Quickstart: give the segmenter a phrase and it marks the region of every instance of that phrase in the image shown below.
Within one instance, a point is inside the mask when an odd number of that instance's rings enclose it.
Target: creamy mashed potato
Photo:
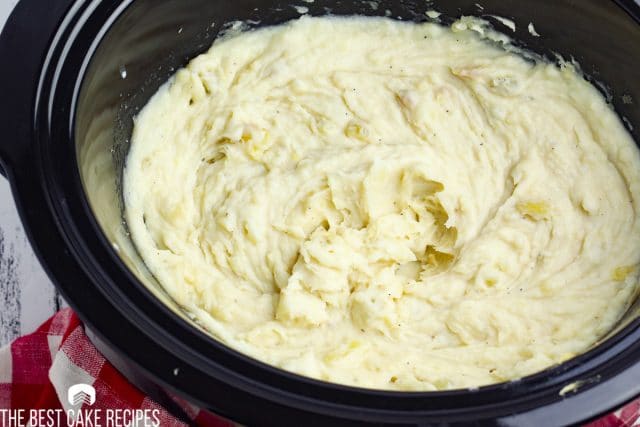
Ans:
[[[434,24],[412,24],[372,18],[304,18],[288,24],[225,38],[181,70],[153,98],[137,118],[125,174],[126,217],[133,238],[145,262],[170,295],[218,339],[240,351],[287,370],[328,381],[373,388],[404,390],[434,390],[472,387],[518,378],[565,360],[588,349],[614,325],[636,295],[640,254],[639,205],[640,161],[635,144],[606,100],[572,68],[527,59],[486,38],[491,34],[480,22],[465,18],[448,28]]]

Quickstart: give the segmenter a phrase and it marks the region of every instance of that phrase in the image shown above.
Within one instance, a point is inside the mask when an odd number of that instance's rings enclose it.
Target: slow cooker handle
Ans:
[[[20,37],[23,36],[24,15],[21,10],[26,2],[21,0],[16,6],[6,22],[0,34],[0,56],[3,65],[0,69],[0,91],[3,95],[0,107],[0,135],[0,173],[7,179],[9,172],[15,168],[15,158],[16,146],[29,142],[22,138],[31,134],[26,128],[30,118],[25,112],[25,95],[22,91],[33,85],[28,80],[30,72],[21,77],[18,73],[18,69],[23,66],[30,54],[29,39],[20,41]],[[22,55],[16,56],[18,43],[22,44]]]
[[[33,115],[36,91],[38,85],[41,65],[50,40],[62,17],[73,0],[58,0],[50,2],[44,7],[40,0],[20,0],[7,20],[0,36],[0,60],[3,64],[0,68],[0,93],[3,97],[0,101],[0,161],[0,174],[13,180],[20,172],[32,173],[31,168],[26,167],[33,158],[31,154],[34,136],[33,127]]]

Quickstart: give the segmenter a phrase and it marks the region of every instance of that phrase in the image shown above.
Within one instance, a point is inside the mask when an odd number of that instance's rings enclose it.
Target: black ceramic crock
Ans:
[[[179,416],[184,415],[165,398],[164,388],[202,407],[239,422],[258,425],[333,425],[369,422],[387,424],[564,425],[586,421],[622,405],[640,394],[640,304],[636,302],[613,332],[586,354],[522,380],[470,390],[418,393],[374,391],[329,384],[286,373],[242,355],[212,339],[172,305],[136,255],[122,219],[121,176],[134,116],[159,86],[190,59],[206,50],[227,21],[248,20],[255,26],[277,24],[299,16],[292,4],[308,6],[310,15],[389,15],[393,18],[424,22],[427,8],[441,11],[445,24],[462,15],[497,15],[512,19],[519,25],[513,37],[523,45],[552,59],[555,53],[578,60],[586,76],[598,84],[627,124],[636,141],[640,141],[640,7],[632,0],[403,0],[380,0],[377,5],[357,0],[316,0],[310,4],[283,0],[21,0],[8,20],[0,39],[0,161],[11,186],[22,219],[33,246],[47,272],[87,326],[91,339],[115,366],[143,390],[170,407]],[[530,21],[543,37],[535,37],[525,29]],[[577,386],[562,394],[571,383]],[[496,28],[508,31],[495,21]]]

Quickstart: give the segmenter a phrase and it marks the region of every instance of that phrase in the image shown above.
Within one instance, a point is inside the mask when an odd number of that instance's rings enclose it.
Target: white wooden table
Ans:
[[[31,332],[44,321],[57,311],[61,304],[64,304],[36,258],[28,242],[18,215],[7,181],[0,175],[0,348],[19,335]],[[0,0],[0,28],[1,28],[18,0]]]

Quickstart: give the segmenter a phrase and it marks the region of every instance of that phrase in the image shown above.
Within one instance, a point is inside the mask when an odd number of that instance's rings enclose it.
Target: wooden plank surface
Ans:
[[[0,345],[9,341],[20,333],[21,296],[20,287],[20,283],[17,270],[19,265],[19,255],[16,254],[14,242],[5,237],[5,232],[0,227]]]
[[[19,335],[31,332],[40,324],[56,312],[60,304],[60,297],[41,267],[28,242],[10,193],[8,183],[0,176],[0,348]]]

